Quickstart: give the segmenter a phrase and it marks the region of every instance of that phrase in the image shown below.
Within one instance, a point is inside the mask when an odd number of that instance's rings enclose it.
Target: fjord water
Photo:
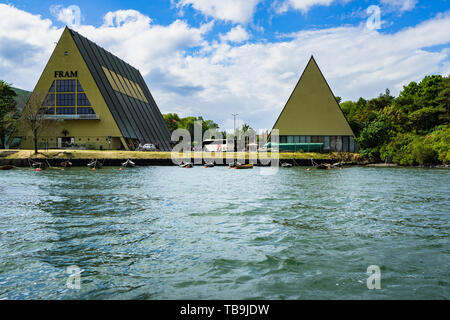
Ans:
[[[0,172],[0,299],[409,299],[450,299],[450,224],[450,171],[408,168],[371,168],[355,167],[329,171],[313,170],[307,173],[306,168],[282,169],[275,175],[261,175],[259,170],[229,170],[225,167],[182,169],[175,167],[142,167],[119,171],[118,167],[92,171],[85,168],[73,168],[64,171],[48,170],[40,173],[27,169]],[[381,269],[381,290],[367,290],[367,267],[377,264]],[[82,269],[80,290],[68,290],[66,267],[77,265]]]

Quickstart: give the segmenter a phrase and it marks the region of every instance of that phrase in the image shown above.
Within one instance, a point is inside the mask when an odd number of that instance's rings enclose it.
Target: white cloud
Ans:
[[[229,33],[221,37],[230,37],[227,41],[205,40],[212,26],[211,22],[195,29],[179,19],[166,26],[154,24],[150,18],[136,11],[129,10],[106,13],[102,27],[82,25],[76,30],[139,69],[145,78],[154,97],[163,113],[176,112],[183,116],[190,115],[202,115],[206,118],[216,120],[224,129],[233,127],[232,112],[238,112],[240,121],[248,123],[254,128],[270,128],[283,107],[300,76],[311,54],[315,56],[334,93],[346,99],[369,98],[376,96],[388,87],[394,95],[408,82],[420,80],[424,75],[450,72],[450,14],[443,14],[422,23],[391,34],[367,30],[364,25],[315,30],[307,30],[287,35],[278,42],[240,43],[229,42],[244,39],[237,37],[232,41]],[[54,26],[51,21],[0,3],[0,74],[2,79],[24,89],[33,89],[62,31]],[[426,49],[435,46],[447,47],[439,51]]]
[[[151,19],[148,17],[135,10],[119,10],[114,12],[108,12],[104,17],[104,26],[109,27],[120,27],[126,24],[138,24],[140,23],[144,25],[144,27],[151,23]]]
[[[191,0],[176,0],[176,7],[182,8],[186,6],[190,6],[206,15],[218,20],[230,21],[236,23],[242,23],[244,24],[250,22],[253,17],[255,11],[258,4],[262,0]]]
[[[380,0],[381,3],[386,5],[401,12],[409,11],[414,9],[418,1],[419,0]]]
[[[82,18],[81,15],[81,11],[79,7],[75,5],[72,5],[66,8],[60,5],[55,5],[50,7],[50,10],[57,20],[71,27],[78,27],[81,23]]]
[[[52,25],[52,21],[48,19],[44,19],[39,15],[33,15],[29,13],[4,4],[0,4],[0,77],[6,81],[14,85],[28,89],[33,89],[34,86],[55,46],[54,44],[61,35],[61,31]]]
[[[204,36],[210,29],[213,23],[205,24],[198,28],[191,28],[185,21],[177,20],[168,26],[152,25],[150,18],[133,10],[121,10],[114,12],[110,12],[105,15],[103,25],[99,27],[88,25],[80,25],[76,30],[93,41],[102,45],[115,54],[141,69],[143,74],[149,73],[152,69],[168,59],[176,59],[188,48],[205,45]],[[49,19],[43,19],[38,15],[33,15],[9,5],[0,4],[0,75],[17,85],[27,89],[33,88],[55,46],[64,29],[55,27]]]
[[[227,41],[237,43],[241,43],[250,39],[250,34],[240,25],[238,25],[230,30],[227,34],[223,35],[220,35],[221,42],[222,41]]]
[[[291,9],[295,10],[299,10],[303,12],[307,12],[311,7],[319,5],[329,6],[331,3],[335,1],[336,0],[286,0],[281,3],[277,5],[276,4],[276,9],[277,13],[283,13]]]

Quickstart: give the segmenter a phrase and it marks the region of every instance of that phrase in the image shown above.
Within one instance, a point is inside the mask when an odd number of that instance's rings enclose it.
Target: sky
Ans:
[[[0,78],[18,88],[32,91],[66,25],[80,33],[140,70],[162,113],[176,112],[181,116],[202,116],[218,123],[223,130],[233,128],[233,113],[238,113],[237,124],[248,123],[255,129],[271,129],[312,55],[316,59],[334,94],[346,100],[368,99],[379,96],[388,87],[395,96],[411,81],[420,81],[425,75],[440,74],[446,76],[450,74],[450,0],[270,0],[150,0],[128,1],[115,0],[65,1],[42,0],[38,1],[0,1]]]

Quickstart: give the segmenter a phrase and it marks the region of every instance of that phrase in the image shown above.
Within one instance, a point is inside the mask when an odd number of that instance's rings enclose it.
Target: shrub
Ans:
[[[415,143],[413,143],[412,148],[412,154],[414,158],[415,162],[421,165],[429,165],[438,163],[438,153],[433,148],[430,144],[426,143],[428,139],[424,138],[426,139],[417,139]]]

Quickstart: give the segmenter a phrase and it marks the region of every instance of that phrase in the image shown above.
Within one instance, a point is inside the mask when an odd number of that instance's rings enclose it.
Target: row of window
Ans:
[[[62,93],[54,94],[52,93],[47,95],[44,101],[43,106],[89,106],[91,105],[85,93],[77,93],[79,94],[71,93]]]
[[[280,143],[323,143],[323,151],[351,152],[355,152],[359,151],[359,147],[355,141],[353,136],[280,136],[279,139]]]
[[[95,113],[92,107],[77,107],[79,108],[71,107],[50,107],[45,110],[45,114],[54,115],[76,115],[95,114]]]
[[[71,79],[67,80],[59,80],[53,81],[52,85],[49,91],[50,92],[84,92],[84,91],[79,81],[74,79]]]
[[[110,70],[105,67],[102,67],[104,72],[108,79],[113,89],[113,90],[117,91],[134,98],[143,102],[148,103],[147,99],[139,84],[131,80],[130,80],[123,76]]]

